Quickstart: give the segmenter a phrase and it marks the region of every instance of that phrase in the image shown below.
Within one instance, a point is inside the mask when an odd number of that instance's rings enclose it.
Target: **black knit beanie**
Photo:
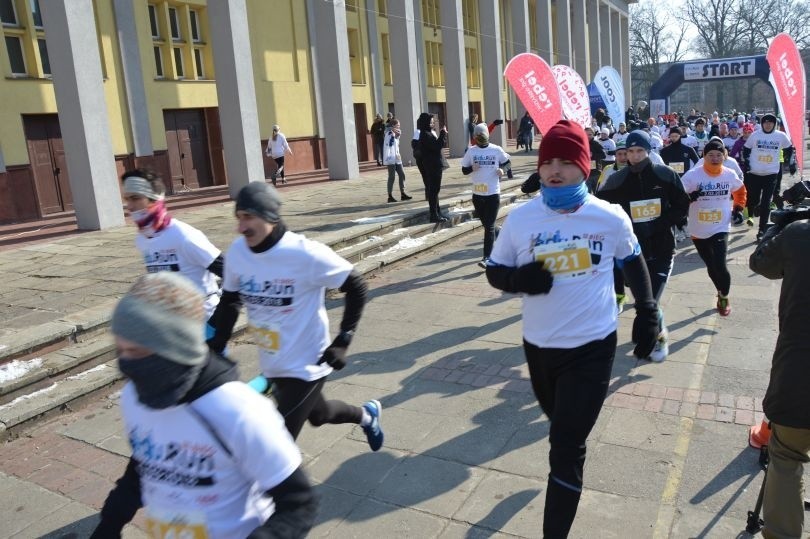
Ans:
[[[246,186],[241,189],[237,196],[235,211],[244,211],[257,216],[271,223],[276,223],[280,221],[280,216],[281,200],[276,189],[270,185],[261,181],[251,182]]]

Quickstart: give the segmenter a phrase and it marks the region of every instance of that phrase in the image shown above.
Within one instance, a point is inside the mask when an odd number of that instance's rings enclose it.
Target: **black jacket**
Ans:
[[[683,163],[683,173],[687,172],[699,159],[698,155],[694,149],[685,145],[679,140],[678,142],[669,144],[660,151],[660,156],[664,162],[668,165],[672,163]]]
[[[768,232],[748,261],[751,270],[770,279],[782,279],[778,311],[778,321],[779,333],[773,357],[770,379],[763,404],[765,415],[777,424],[795,428],[810,429],[810,340],[807,335],[810,318],[810,222],[805,220],[792,223],[773,237]]]
[[[427,173],[432,174],[439,174],[443,171],[442,162],[442,150],[445,145],[446,135],[445,131],[440,131],[437,138],[431,130],[421,130],[418,143],[420,152],[422,169]]]
[[[317,496],[311,488],[307,477],[299,467],[289,477],[267,492],[267,496],[272,496],[276,507],[274,512],[268,520],[249,535],[249,539],[292,538],[305,537],[313,525],[317,510]],[[133,517],[142,504],[138,462],[130,457],[126,470],[108,496],[101,511],[101,520],[90,539],[100,539],[119,538],[123,528]],[[193,387],[180,402],[185,403],[191,402],[224,384],[239,379],[236,364],[214,352],[209,352],[208,359]]]
[[[690,202],[677,173],[668,167],[661,165],[654,165],[647,159],[637,166],[628,166],[612,174],[596,194],[600,198],[612,203],[620,204],[632,220],[631,202],[653,199],[661,199],[661,216],[648,221],[633,222],[633,228],[641,246],[645,258],[654,257],[670,257],[674,254],[675,242],[672,227],[686,225]]]

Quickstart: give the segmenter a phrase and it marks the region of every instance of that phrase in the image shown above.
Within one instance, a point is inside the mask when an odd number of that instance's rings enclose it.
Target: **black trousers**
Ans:
[[[298,436],[304,424],[308,420],[315,427],[325,424],[335,424],[352,423],[359,424],[362,418],[362,409],[336,400],[325,400],[321,393],[327,377],[310,382],[294,378],[272,378],[271,381],[274,385],[273,395],[276,401],[278,410],[284,419],[286,427],[295,440]]]
[[[745,183],[747,191],[747,205],[749,212],[749,216],[755,215],[755,209],[759,209],[759,231],[764,231],[769,220],[770,206],[777,180],[777,174],[765,175],[756,175],[749,172],[745,174]]]
[[[698,253],[706,265],[709,276],[717,290],[723,295],[728,295],[730,289],[731,277],[727,267],[726,257],[727,253],[727,233],[722,232],[705,239],[693,238],[693,242]]]
[[[429,205],[430,218],[436,218],[440,216],[439,193],[441,187],[442,175],[443,171],[441,169],[435,170],[423,166],[420,170],[425,188],[425,197]]]
[[[500,194],[488,195],[479,195],[473,194],[472,199],[473,204],[476,214],[481,222],[484,229],[483,259],[488,258],[492,250],[496,236],[496,229],[495,225],[500,205]]]
[[[607,393],[618,338],[614,331],[604,339],[590,342],[573,349],[541,348],[524,341],[524,349],[534,392],[543,411],[550,421],[550,451],[549,455],[550,471],[545,502],[543,532],[546,539],[567,537],[576,514],[583,483],[583,471],[586,454],[586,440],[598,417]]]
[[[644,258],[647,265],[651,281],[651,286],[654,298],[659,302],[673,266],[673,256],[653,256]],[[614,265],[614,288],[616,294],[625,294],[625,280],[622,270]]]
[[[276,161],[277,167],[276,171],[277,176],[280,176],[283,180],[285,176],[284,163],[285,159],[283,155],[282,157],[274,158],[275,163]]]

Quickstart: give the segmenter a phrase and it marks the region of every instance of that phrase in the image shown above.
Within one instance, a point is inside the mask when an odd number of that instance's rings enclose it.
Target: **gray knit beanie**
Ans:
[[[235,211],[244,211],[257,216],[271,223],[276,223],[280,221],[280,216],[281,200],[275,188],[261,180],[256,182],[251,182],[240,190],[236,199]]]
[[[205,341],[204,298],[197,288],[188,278],[174,272],[159,272],[141,276],[117,305],[113,313],[111,324],[112,333],[149,349],[155,353],[178,364],[190,366],[202,364],[206,359],[208,348]]]

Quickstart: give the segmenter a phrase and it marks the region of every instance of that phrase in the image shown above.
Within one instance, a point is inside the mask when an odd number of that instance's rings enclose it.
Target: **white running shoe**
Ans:
[[[659,335],[654,348],[649,357],[650,360],[657,363],[663,362],[668,357],[668,332],[665,328]]]

